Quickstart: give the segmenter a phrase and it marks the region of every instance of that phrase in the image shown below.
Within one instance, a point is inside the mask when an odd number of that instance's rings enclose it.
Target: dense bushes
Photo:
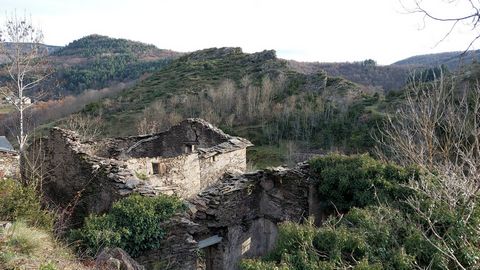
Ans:
[[[336,206],[338,210],[343,212],[353,207],[362,207],[380,202],[392,202],[405,197],[409,194],[408,190],[399,184],[405,184],[410,180],[418,177],[418,172],[413,168],[404,168],[391,164],[380,162],[366,155],[346,156],[332,154],[321,158],[311,160],[310,164],[318,179],[318,188],[320,197]]]
[[[71,240],[79,241],[81,246],[91,255],[95,255],[102,247],[119,247],[125,249],[131,256],[138,256],[141,251],[158,248],[160,245],[160,241],[165,234],[164,230],[159,224],[171,217],[178,211],[183,209],[183,204],[178,198],[164,195],[156,197],[146,197],[138,195],[133,195],[115,203],[108,214],[100,215],[92,215],[87,218],[83,228],[71,231]]]
[[[34,186],[23,186],[17,181],[8,179],[6,180],[0,180],[0,220],[14,221],[21,220],[32,226],[36,226],[48,230],[52,228],[53,222],[53,215],[42,208],[40,198]]]
[[[363,209],[353,207],[345,216],[333,217],[318,228],[309,223],[305,224],[287,223],[281,225],[276,248],[261,261],[257,260],[245,260],[241,262],[242,269],[249,270],[278,269],[302,270],[315,269],[461,269],[438,249],[442,245],[441,240],[432,233],[425,225],[417,221],[415,216],[394,208],[385,206],[370,206]],[[480,255],[478,233],[468,229],[470,227],[455,222],[455,215],[448,211],[436,213],[437,218],[444,220],[434,225],[437,232],[441,234],[446,241],[452,241],[451,246],[456,248],[451,251],[460,259],[460,263],[470,269],[478,269],[478,262]],[[479,226],[478,213],[474,211],[471,225]]]
[[[292,223],[283,224],[280,229],[278,242],[275,250],[262,263],[266,265],[284,267],[279,269],[303,270],[324,269],[414,269],[415,257],[405,251],[404,245],[412,241],[416,244],[423,244],[410,236],[415,234],[415,228],[408,224],[397,210],[386,207],[372,207],[364,209],[354,208],[342,218],[333,218],[328,221],[320,229],[310,224],[303,225]],[[257,261],[246,261],[241,262],[243,269],[273,269],[271,268],[263,268],[262,264]]]
[[[480,255],[480,207],[466,208],[460,206],[453,208],[446,202],[433,200],[416,191],[411,185],[407,189],[407,181],[429,181],[436,183],[436,177],[424,174],[413,168],[404,168],[375,160],[365,155],[353,156],[328,155],[310,162],[314,174],[319,178],[318,187],[321,197],[335,205],[340,212],[330,218],[319,228],[308,222],[304,224],[286,223],[281,225],[276,248],[262,260],[244,260],[241,264],[242,269],[254,270],[271,269],[354,269],[479,269]],[[468,220],[462,219],[466,210],[469,214]],[[429,218],[425,220],[424,213],[428,213]],[[411,202],[420,202],[418,205]]]

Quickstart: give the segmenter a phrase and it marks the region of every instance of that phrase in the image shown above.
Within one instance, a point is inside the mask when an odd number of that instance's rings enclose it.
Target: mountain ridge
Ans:
[[[471,50],[469,51],[457,51],[437,53],[417,55],[413,56],[394,62],[391,66],[409,66],[413,68],[416,67],[435,67],[443,65],[447,66],[449,70],[459,70],[464,67],[476,61],[480,58],[480,50]]]

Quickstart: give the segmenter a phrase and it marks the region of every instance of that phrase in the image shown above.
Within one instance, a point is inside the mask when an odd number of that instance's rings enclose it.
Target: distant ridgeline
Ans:
[[[179,54],[172,51],[158,49],[155,46],[123,39],[116,39],[98,35],[91,35],[72,42],[65,47],[55,51],[51,56],[52,60],[57,70],[56,78],[60,81],[61,89],[57,91],[63,95],[70,94],[77,94],[86,89],[97,89],[109,86],[113,82],[120,82],[138,79],[143,74],[155,71],[166,65]]]
[[[480,58],[480,50],[475,50],[463,52],[461,51],[432,54],[420,55],[407,58],[396,62],[391,65],[394,66],[411,66],[436,67],[444,65],[451,71],[456,71],[467,67],[471,64],[478,61]]]

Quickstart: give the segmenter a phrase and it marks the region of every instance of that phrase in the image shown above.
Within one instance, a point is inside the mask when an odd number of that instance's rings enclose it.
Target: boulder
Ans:
[[[123,249],[119,248],[105,248],[97,257],[95,261],[95,269],[102,270],[145,270],[145,268],[139,264],[128,255]]]

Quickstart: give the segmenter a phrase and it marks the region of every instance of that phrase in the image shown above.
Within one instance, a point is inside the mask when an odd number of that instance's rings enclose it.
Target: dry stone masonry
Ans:
[[[317,213],[310,211],[318,208],[321,203],[316,195],[316,189],[312,188],[315,180],[309,176],[309,169],[307,164],[299,164],[296,168],[288,169],[282,167],[234,176],[226,176],[222,182],[209,188],[188,200],[188,211],[170,220],[163,225],[168,229],[169,233],[163,242],[161,249],[148,252],[136,259],[148,269],[154,269],[156,265],[169,265],[168,269],[202,269],[211,270],[218,269],[233,270],[238,269],[238,264],[241,259],[262,256],[272,250],[278,235],[278,224],[287,221],[303,222],[311,215],[315,218],[322,218]]]
[[[45,157],[35,170],[45,172],[44,189],[47,196],[57,205],[67,205],[80,198],[74,214],[74,221],[80,223],[87,214],[107,211],[113,202],[134,192],[149,196],[153,196],[160,193],[175,194],[183,198],[189,198],[215,183],[227,172],[243,173],[246,169],[246,148],[252,145],[248,140],[228,135],[202,119],[186,119],[166,132],[150,135],[82,142],[75,132],[53,127],[49,136],[35,141],[28,151],[32,155]]]
[[[6,178],[17,178],[19,171],[19,156],[5,136],[0,136],[0,180]]]
[[[80,198],[74,212],[74,225],[80,225],[86,215],[108,211],[114,201],[134,193],[152,197],[161,193],[176,194],[185,199],[188,210],[161,224],[167,232],[160,249],[146,252],[135,259],[147,269],[172,269],[237,270],[240,259],[261,256],[272,250],[278,235],[278,224],[287,221],[301,222],[313,215],[319,221],[322,217],[322,204],[309,171],[308,164],[300,164],[291,170],[281,167],[269,170],[246,173],[246,150],[251,144],[248,140],[228,135],[201,119],[187,119],[166,132],[143,136],[107,139],[98,141],[81,142],[74,132],[57,128],[52,129],[49,137],[35,141],[29,151],[46,158],[40,164],[40,171],[46,172],[44,192],[55,204],[65,206]]]

